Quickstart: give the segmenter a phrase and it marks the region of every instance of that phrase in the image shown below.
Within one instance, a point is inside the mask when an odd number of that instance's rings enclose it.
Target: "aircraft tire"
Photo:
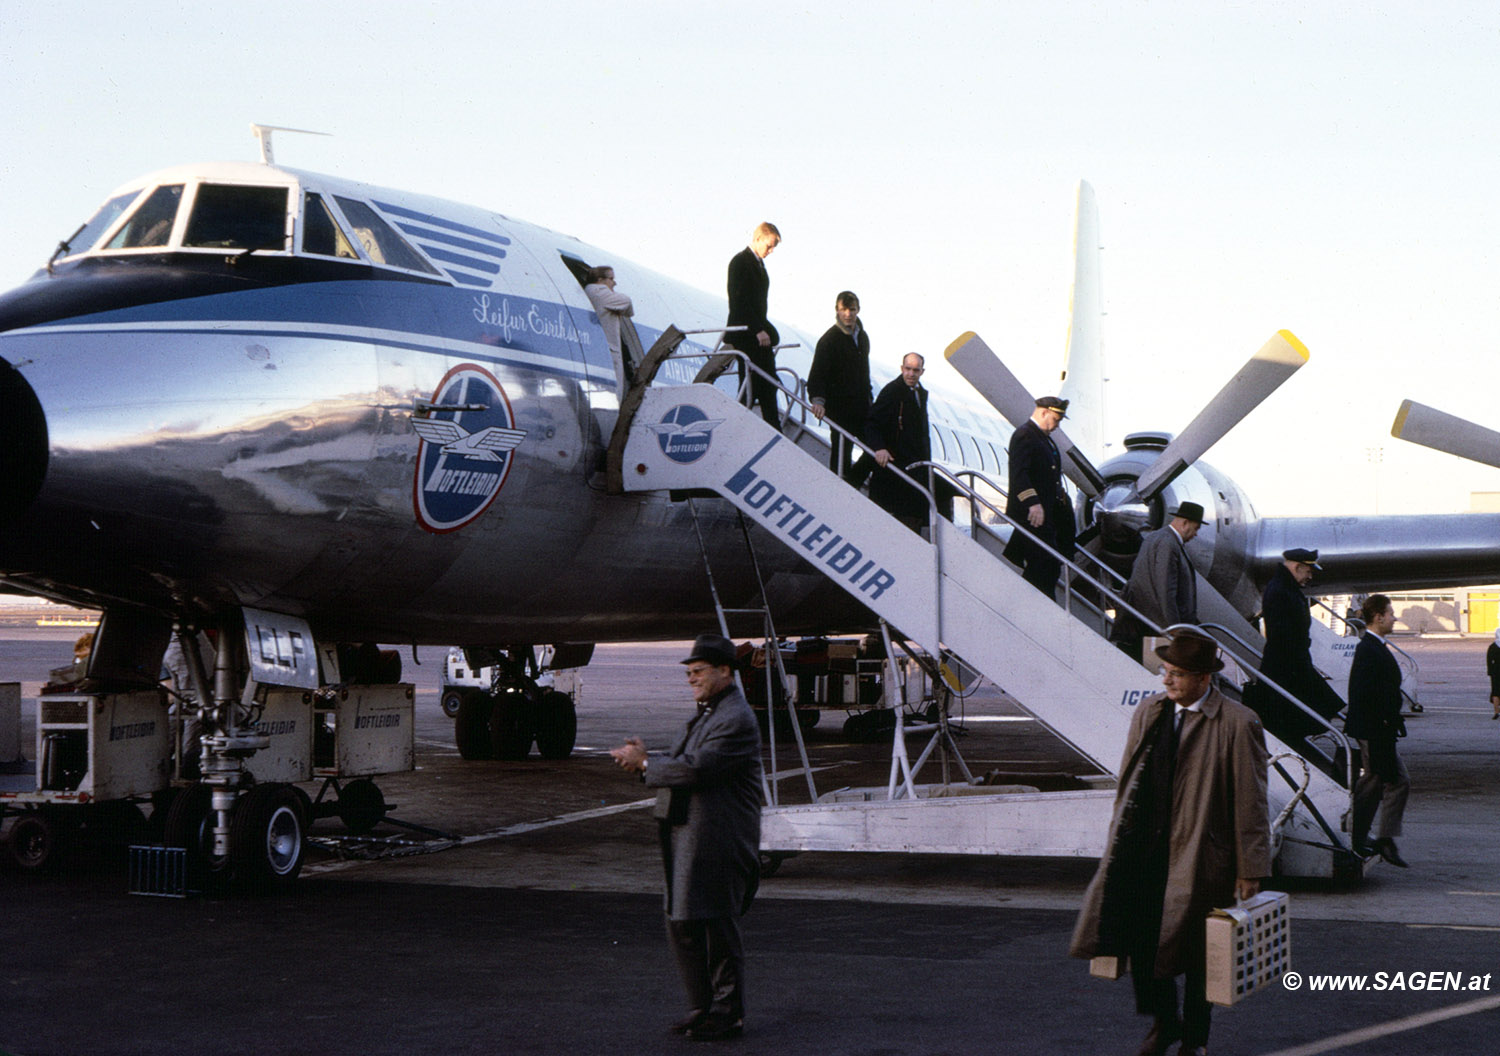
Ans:
[[[566,759],[570,756],[576,742],[577,724],[576,708],[572,696],[557,690],[550,690],[541,698],[539,719],[536,725],[536,744],[542,758],[552,760]]]
[[[59,856],[59,827],[49,811],[29,810],[19,816],[12,826],[6,842],[6,846],[10,863],[23,873],[36,874],[47,872],[56,866]]]
[[[536,735],[536,709],[531,706],[520,693],[513,692],[504,695],[496,701],[490,717],[489,728],[495,758],[510,761],[519,761],[527,758]]]
[[[163,841],[166,846],[187,849],[189,858],[201,865],[208,864],[212,856],[212,824],[210,817],[212,806],[212,791],[210,786],[199,783],[185,789],[173,797],[168,807],[163,832]]]
[[[289,886],[299,873],[305,857],[307,820],[295,789],[285,784],[272,783],[254,786],[242,795],[236,803],[230,829],[230,848],[236,879],[257,890],[277,890]]]
[[[362,778],[344,785],[339,792],[336,812],[350,834],[362,835],[373,829],[386,816],[387,806],[382,792],[372,779]]]
[[[486,760],[495,758],[490,732],[490,723],[494,702],[487,694],[477,690],[465,689],[459,691],[461,698],[458,713],[454,721],[455,741],[461,757],[466,760]]]
[[[440,705],[444,714],[451,719],[456,719],[462,704],[464,695],[461,689],[454,687],[450,687],[443,692],[440,701]]]

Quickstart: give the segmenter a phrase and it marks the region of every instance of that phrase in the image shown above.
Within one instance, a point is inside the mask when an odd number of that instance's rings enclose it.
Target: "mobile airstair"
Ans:
[[[932,489],[907,478],[927,495],[931,513],[927,533],[918,535],[831,472],[821,460],[713,384],[650,385],[656,366],[673,352],[671,329],[649,355],[614,436],[619,446],[611,456],[612,486],[628,492],[661,491],[722,496],[757,526],[817,568],[932,658],[955,655],[1002,687],[1025,711],[1109,775],[1118,767],[1134,705],[1160,687],[1152,673],[1106,641],[1102,609],[1127,609],[1111,585],[1075,564],[1065,563],[1063,601],[1044,595],[1023,580],[1016,568],[938,514]],[[809,804],[768,806],[763,821],[762,849],[768,852],[876,850],[1094,858],[1102,853],[1114,794],[1112,789],[988,794],[984,788],[946,788],[938,794],[920,792],[907,775],[885,798],[856,802],[825,797]],[[1337,780],[1268,736],[1272,756],[1271,817],[1276,818],[1280,869],[1285,874],[1331,876],[1357,866],[1340,825],[1349,807],[1349,775]],[[929,470],[989,516],[981,519],[1003,524],[1003,513],[940,466]],[[906,753],[899,729],[896,752]],[[860,442],[845,434],[834,442]]]

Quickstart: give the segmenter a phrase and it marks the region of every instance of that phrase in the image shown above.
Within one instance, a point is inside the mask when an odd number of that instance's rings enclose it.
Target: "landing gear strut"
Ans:
[[[463,759],[521,760],[527,758],[534,742],[543,759],[565,759],[571,754],[576,740],[577,721],[574,700],[570,695],[539,683],[542,674],[535,651],[530,645],[503,649],[470,649],[468,662],[472,670],[488,669],[493,673],[489,691],[473,687],[453,687],[446,692],[454,696],[455,740]]]

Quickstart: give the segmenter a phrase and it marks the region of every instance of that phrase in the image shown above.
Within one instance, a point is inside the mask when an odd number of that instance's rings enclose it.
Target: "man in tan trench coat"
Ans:
[[[1139,1012],[1154,1017],[1137,1056],[1160,1056],[1180,1037],[1183,1055],[1205,1051],[1211,1011],[1205,997],[1205,920],[1210,910],[1258,894],[1260,879],[1271,871],[1266,791],[1267,756],[1261,724],[1255,713],[1212,688],[1212,674],[1223,667],[1213,640],[1186,630],[1158,649],[1166,691],[1140,703],[1129,729],[1106,853],[1090,885],[1072,939],[1073,956],[1128,956]],[[1179,1014],[1176,980],[1185,975],[1183,1003]]]

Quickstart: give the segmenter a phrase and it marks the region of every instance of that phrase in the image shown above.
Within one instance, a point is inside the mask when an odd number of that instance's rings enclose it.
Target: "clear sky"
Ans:
[[[761,218],[776,221],[786,240],[771,259],[773,313],[815,331],[828,324],[838,289],[858,291],[878,361],[921,350],[932,363],[959,332],[977,330],[1036,393],[1054,390],[1066,333],[1074,184],[1088,178],[1099,196],[1103,245],[1109,437],[1145,427],[1178,431],[1271,333],[1287,327],[1310,347],[1311,362],[1207,456],[1244,486],[1263,515],[1466,510],[1471,490],[1500,491],[1500,473],[1392,439],[1388,427],[1403,396],[1500,428],[1500,272],[1495,249],[1500,232],[1500,6],[1465,2],[910,2],[704,4],[700,0],[447,3],[407,0],[0,3],[0,288],[21,283],[118,183],[167,164],[256,157],[251,121],[331,132],[334,138],[278,137],[278,162],[481,205],[565,231],[699,287],[721,292],[725,263]],[[939,387],[965,384],[941,368],[928,375]]]

